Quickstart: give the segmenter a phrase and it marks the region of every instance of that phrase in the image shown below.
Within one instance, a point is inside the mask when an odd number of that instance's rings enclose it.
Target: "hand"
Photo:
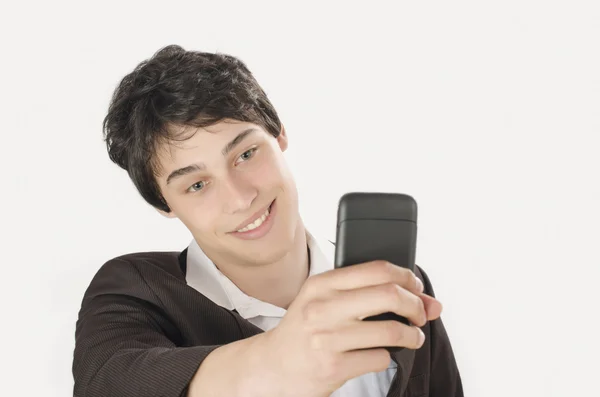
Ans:
[[[409,270],[380,260],[332,270],[309,278],[277,327],[263,334],[254,346],[255,368],[260,375],[250,387],[255,390],[264,388],[264,395],[291,396],[328,396],[348,380],[369,372],[383,371],[390,363],[390,354],[383,346],[396,346],[414,349],[421,347],[425,337],[419,328],[440,315],[442,307],[437,300],[423,293],[423,283]],[[395,321],[360,321],[364,318],[386,312],[394,312],[409,319],[411,326]]]

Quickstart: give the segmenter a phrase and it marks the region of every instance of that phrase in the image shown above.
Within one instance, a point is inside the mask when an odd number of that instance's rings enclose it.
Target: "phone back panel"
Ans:
[[[417,208],[416,201],[410,196],[404,194],[384,193],[349,193],[341,197],[338,209],[338,220],[336,238],[335,267],[342,267],[377,260],[386,260],[396,265],[414,270],[416,251],[417,227]]]
[[[416,223],[408,221],[378,220],[349,220],[341,223],[337,232],[335,266],[340,267],[363,263],[375,260],[385,260],[395,265],[408,268],[414,271],[415,260],[416,232],[417,227]]]
[[[395,265],[407,268],[414,272],[416,252],[417,228],[417,208],[416,201],[410,196],[402,194],[384,193],[364,193],[357,192],[346,194],[340,199],[336,237],[335,268],[354,265],[376,260],[385,260]],[[410,324],[407,319],[394,313],[384,313],[365,318],[368,321],[395,320],[406,324]],[[401,349],[394,347],[386,347],[392,351]]]

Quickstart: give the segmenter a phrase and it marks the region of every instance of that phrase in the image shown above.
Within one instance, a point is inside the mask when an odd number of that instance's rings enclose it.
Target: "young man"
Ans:
[[[423,270],[417,267],[414,273],[381,261],[333,270],[333,244],[321,241],[306,230],[299,213],[296,186],[283,156],[288,144],[286,131],[267,97],[242,61],[227,55],[185,51],[177,46],[168,46],[155,54],[123,79],[113,97],[104,125],[110,158],[127,171],[143,198],[165,216],[179,218],[193,235],[192,243],[182,252],[134,253],[109,260],[96,274],[85,294],[76,327],[76,343],[73,367],[75,396],[204,396],[243,397],[398,396],[463,396],[461,381],[450,344],[440,317],[441,307]],[[397,322],[360,321],[367,316],[392,311],[411,319],[411,327]],[[380,346],[404,347],[391,353]]]

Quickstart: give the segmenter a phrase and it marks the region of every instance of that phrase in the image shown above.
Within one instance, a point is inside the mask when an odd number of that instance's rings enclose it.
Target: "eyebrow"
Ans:
[[[205,170],[206,168],[205,164],[201,163],[195,163],[178,169],[170,173],[166,181],[167,186],[173,180],[191,173]],[[251,127],[240,132],[236,137],[226,144],[222,151],[222,155],[225,156],[227,155],[237,146],[249,135],[259,130],[257,128]]]

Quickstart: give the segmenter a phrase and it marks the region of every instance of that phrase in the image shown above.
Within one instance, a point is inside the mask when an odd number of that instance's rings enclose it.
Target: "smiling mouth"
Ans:
[[[261,215],[252,222],[243,227],[243,228],[235,230],[235,232],[240,233],[242,233],[250,231],[255,229],[262,225],[268,217],[269,216],[274,200]]]

